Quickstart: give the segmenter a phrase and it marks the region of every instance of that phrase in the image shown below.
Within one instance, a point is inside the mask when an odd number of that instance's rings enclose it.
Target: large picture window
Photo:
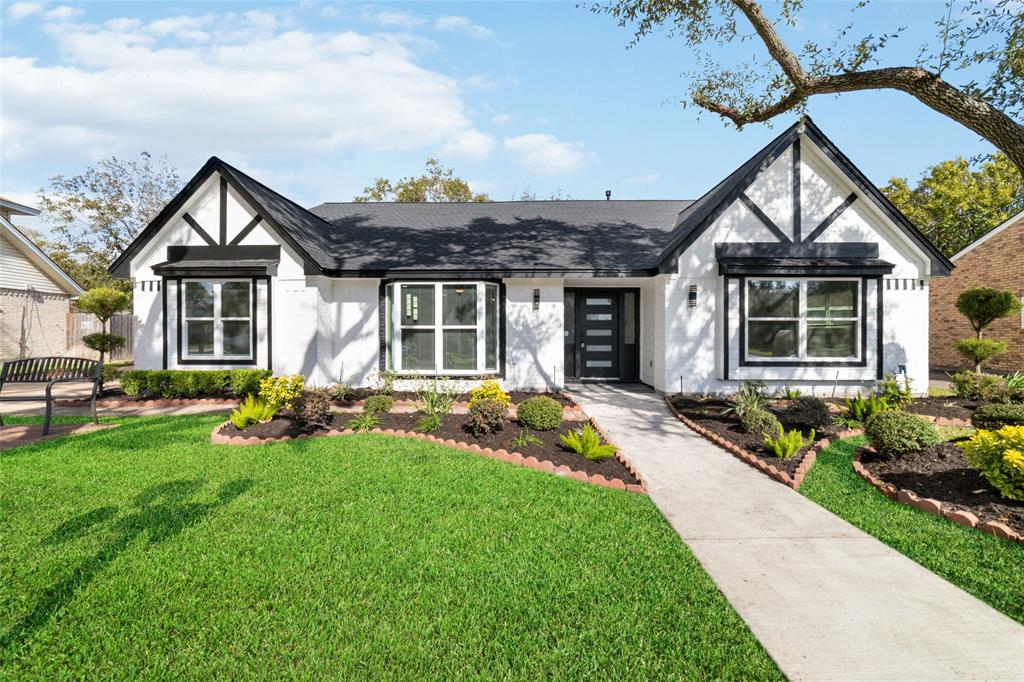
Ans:
[[[413,373],[482,374],[497,372],[499,351],[498,285],[478,282],[419,282],[389,284],[388,297],[390,319],[388,343],[391,367],[398,372]]]
[[[252,359],[252,286],[250,280],[186,280],[181,283],[184,288],[182,325],[183,355],[185,359]]]
[[[858,341],[861,326],[861,280],[839,279],[747,279],[746,284],[746,308],[745,312],[747,361],[773,361],[780,360],[801,361],[858,360],[860,353]]]

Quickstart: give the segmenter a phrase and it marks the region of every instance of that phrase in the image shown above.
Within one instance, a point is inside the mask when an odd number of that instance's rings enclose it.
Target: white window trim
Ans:
[[[391,316],[392,337],[389,352],[395,373],[406,375],[429,376],[472,376],[496,374],[500,371],[501,345],[501,301],[498,299],[498,316],[494,331],[498,338],[494,367],[486,367],[486,297],[487,287],[494,287],[496,295],[500,297],[500,286],[493,282],[446,280],[416,281],[396,281],[390,284],[392,305]],[[476,323],[472,325],[447,325],[443,323],[443,286],[456,285],[476,289]],[[444,368],[443,338],[445,330],[474,330],[476,334],[476,366],[472,369],[457,370]],[[404,329],[418,330],[430,330],[434,332],[434,369],[407,369],[402,366],[402,333]],[[434,323],[430,325],[402,325],[402,307],[403,303],[402,286],[434,286]]]
[[[743,323],[744,327],[745,347],[740,349],[747,363],[770,365],[789,362],[812,363],[853,362],[862,360],[862,350],[859,342],[862,326],[866,321],[862,319],[863,301],[863,287],[861,278],[851,277],[845,278],[821,277],[766,276],[762,277],[747,277],[743,284],[747,289],[744,293]],[[856,298],[854,308],[856,315],[851,317],[813,318],[808,317],[807,302],[807,283],[813,281],[846,281],[855,283]],[[749,284],[753,281],[798,281],[798,317],[752,317],[749,312],[751,298]],[[779,322],[796,321],[798,331],[798,355],[768,358],[750,354],[749,347],[751,337],[749,326],[751,321],[764,321]],[[807,329],[809,320],[826,320],[841,322],[856,322],[854,345],[855,354],[848,356],[836,356],[832,357],[812,356],[807,353]]]
[[[181,301],[182,347],[182,360],[218,361],[223,360],[254,360],[255,350],[252,339],[252,330],[255,322],[252,315],[253,303],[256,295],[252,280],[239,278],[190,278],[181,280],[182,294]],[[222,284],[242,282],[248,286],[249,296],[248,315],[244,317],[225,317],[221,316]],[[185,293],[189,282],[213,285],[214,300],[213,317],[190,317],[187,313],[187,301]],[[249,353],[238,355],[223,354],[223,325],[224,321],[249,321]],[[189,354],[188,323],[192,321],[212,321],[214,333],[214,354]]]

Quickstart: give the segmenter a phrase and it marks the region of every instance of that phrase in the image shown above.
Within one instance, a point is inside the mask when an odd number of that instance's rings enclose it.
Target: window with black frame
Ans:
[[[862,324],[860,300],[861,282],[856,279],[769,279],[753,278],[746,281],[745,337],[746,341],[745,355],[748,361],[846,361],[859,359],[858,336]]]

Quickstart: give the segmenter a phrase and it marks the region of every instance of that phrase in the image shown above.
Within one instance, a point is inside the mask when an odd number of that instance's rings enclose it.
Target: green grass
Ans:
[[[655,507],[643,496],[590,486],[419,441],[370,434],[245,448],[210,445],[209,432],[223,416],[125,418],[117,428],[0,452],[0,670],[13,677],[213,677],[578,678],[779,679],[777,668]]]
[[[1020,622],[1024,623],[1024,547],[919,511],[888,499],[853,473],[851,462],[855,450],[867,441],[862,437],[840,440],[822,451],[801,486],[799,492],[920,564]]]
[[[955,396],[955,392],[948,388],[934,387],[928,387],[928,397],[950,397]]]

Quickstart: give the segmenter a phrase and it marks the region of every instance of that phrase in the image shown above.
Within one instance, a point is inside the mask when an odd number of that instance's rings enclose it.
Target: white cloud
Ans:
[[[456,31],[462,32],[474,38],[489,38],[495,35],[494,31],[484,26],[471,22],[468,18],[461,16],[444,16],[437,18],[434,25],[437,30]]]
[[[497,83],[492,79],[484,75],[474,75],[464,79],[463,83],[466,87],[471,89],[492,91],[497,89]]]
[[[45,14],[45,18],[51,21],[63,22],[68,21],[84,13],[83,10],[66,5],[61,5],[49,11]]]
[[[379,24],[385,26],[392,26],[409,29],[422,25],[424,20],[411,13],[399,10],[393,10],[384,9],[380,10],[368,10],[361,13],[360,17],[364,20]]]
[[[5,93],[0,132],[4,136],[3,157],[7,162],[30,157],[41,163],[79,155],[94,158],[115,153],[169,150],[180,156],[203,157],[216,153],[228,159],[274,153],[323,154],[360,150],[404,150],[444,144],[466,155],[489,153],[495,142],[474,128],[455,79],[418,63],[417,43],[392,35],[339,32],[314,33],[288,29],[288,18],[259,11],[192,17],[175,17],[148,22],[129,19],[107,20],[102,26],[70,22],[47,31],[59,56],[56,64],[13,55],[0,60],[0,88]],[[180,36],[203,39],[183,42]]]
[[[513,117],[511,115],[504,113],[497,113],[492,116],[491,121],[496,125],[505,125],[511,122]]]
[[[42,3],[30,1],[19,1],[11,4],[8,8],[8,14],[14,22],[37,13],[42,11],[44,7]]]
[[[579,167],[586,158],[582,142],[571,142],[561,141],[553,135],[536,133],[532,133],[505,139],[504,148],[520,163],[539,174],[552,175],[567,173]]]
[[[443,154],[448,155],[481,159],[488,157],[496,144],[493,137],[474,129],[469,129],[454,136],[448,141],[442,150]]]

